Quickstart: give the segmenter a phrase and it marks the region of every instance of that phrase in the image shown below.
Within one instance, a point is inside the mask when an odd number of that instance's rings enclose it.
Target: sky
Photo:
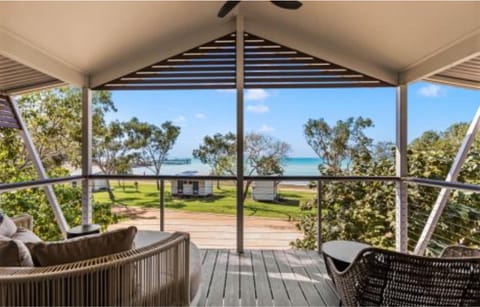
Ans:
[[[265,89],[246,90],[244,103],[245,115],[245,132],[261,132],[290,144],[292,148],[291,157],[315,157],[315,154],[308,145],[303,134],[303,126],[309,118],[316,119],[323,118],[331,125],[337,121],[359,116],[372,118],[375,127],[366,130],[367,135],[377,141],[395,141],[395,108],[396,92],[395,88],[355,88],[351,89]],[[158,125],[168,120],[181,127],[181,132],[169,156],[173,158],[191,157],[192,150],[200,145],[204,136],[219,133],[236,132],[236,96],[234,90],[188,90],[179,91],[167,90],[165,91],[114,91],[112,97],[118,111],[107,114],[107,121],[116,120],[127,121],[134,116],[143,121]],[[423,82],[418,82],[408,86],[408,140],[413,140],[427,130],[441,131],[458,122],[470,122],[480,104],[480,91],[471,90]]]

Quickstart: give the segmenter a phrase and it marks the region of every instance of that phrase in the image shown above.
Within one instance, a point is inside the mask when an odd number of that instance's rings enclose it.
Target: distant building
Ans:
[[[254,181],[252,185],[252,199],[256,201],[269,201],[273,202],[273,201],[277,200],[277,187],[280,181],[276,180],[272,180],[270,181]]]
[[[190,176],[193,178],[178,180],[171,180],[171,194],[174,196],[199,196],[204,197],[208,196],[213,195],[213,184],[211,180],[204,180],[196,179],[195,176],[201,175],[196,171],[186,171],[175,175],[180,176]]]
[[[92,190],[93,192],[106,191],[108,188],[108,184],[106,179],[96,179],[91,181]],[[99,175],[104,174],[98,166],[93,166],[92,169],[92,174],[97,174]],[[82,170],[79,168],[74,170],[69,174],[73,176],[81,175]],[[75,181],[72,181],[72,186],[78,186],[82,183],[79,181],[80,182]]]

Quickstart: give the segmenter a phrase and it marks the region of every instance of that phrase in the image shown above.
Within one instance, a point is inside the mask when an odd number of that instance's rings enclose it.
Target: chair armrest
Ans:
[[[31,215],[27,214],[23,214],[12,218],[12,219],[16,226],[30,230],[34,229],[33,228],[33,218]]]
[[[452,258],[471,257],[475,257],[480,256],[480,249],[476,248],[473,248],[462,245],[450,245],[452,246],[447,246],[442,252],[439,257],[440,258]]]

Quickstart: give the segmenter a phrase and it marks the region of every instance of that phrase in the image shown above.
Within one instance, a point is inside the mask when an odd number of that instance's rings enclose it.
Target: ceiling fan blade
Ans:
[[[277,6],[285,9],[289,9],[292,10],[300,8],[302,5],[303,4],[299,1],[289,1],[275,0],[270,1]]]
[[[225,17],[234,7],[238,5],[240,1],[234,0],[229,0],[227,1],[226,1],[218,13],[218,15],[217,16],[221,18]]]

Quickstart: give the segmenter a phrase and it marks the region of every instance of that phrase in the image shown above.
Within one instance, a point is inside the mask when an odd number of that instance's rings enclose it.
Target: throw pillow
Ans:
[[[11,237],[15,234],[17,230],[17,226],[15,224],[12,219],[5,215],[2,215],[2,217],[0,221],[0,236]]]
[[[69,240],[54,242],[46,242],[28,243],[26,244],[30,251],[34,264],[41,267],[57,265],[81,261],[104,256],[130,250],[133,246],[133,242],[137,231],[136,227],[132,226],[127,228],[106,232],[99,234],[86,236]]]
[[[0,267],[33,267],[33,262],[30,253],[28,249],[23,242],[3,236],[0,236]]]
[[[23,242],[24,243],[33,243],[42,242],[42,240],[36,235],[31,231],[27,229],[23,228],[18,228],[17,232],[12,236],[12,239],[18,240]]]

